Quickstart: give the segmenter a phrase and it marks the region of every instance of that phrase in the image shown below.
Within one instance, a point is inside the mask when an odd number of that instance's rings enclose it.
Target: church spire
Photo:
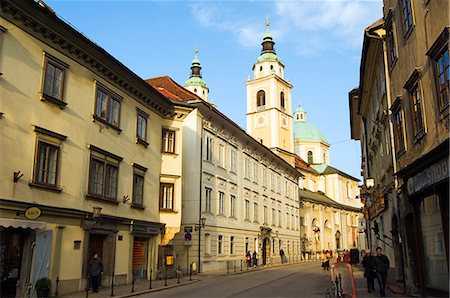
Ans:
[[[275,42],[273,40],[272,35],[269,28],[270,24],[269,20],[268,22],[268,17],[266,17],[266,24],[265,22],[266,27],[266,31],[263,36],[262,48],[261,55],[267,53],[271,53],[276,54],[274,47]]]
[[[191,71],[190,77],[186,80],[185,85],[186,88],[192,92],[193,92],[198,95],[207,102],[207,97],[209,90],[206,86],[206,82],[202,79],[201,72],[202,67],[201,66],[200,60],[198,58],[198,47],[195,51],[195,56],[190,67]]]

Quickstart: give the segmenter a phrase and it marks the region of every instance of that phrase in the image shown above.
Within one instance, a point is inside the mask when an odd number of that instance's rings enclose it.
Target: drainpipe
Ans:
[[[198,232],[198,271],[196,272],[200,273],[201,271],[201,234],[202,224],[201,220],[202,216],[202,178],[203,172],[202,168],[203,162],[203,131],[204,133],[203,124],[203,118],[204,117],[200,116],[201,125],[200,144],[200,174],[199,179],[200,177],[199,186],[199,210],[198,227],[199,225]],[[196,110],[199,112],[199,109]]]

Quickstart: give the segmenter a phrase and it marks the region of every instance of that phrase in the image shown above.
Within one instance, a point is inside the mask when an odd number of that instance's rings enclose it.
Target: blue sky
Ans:
[[[355,0],[301,1],[286,0],[270,1],[89,1],[46,0],[47,4],[63,19],[79,30],[144,79],[159,76],[168,75],[182,85],[189,76],[195,49],[199,47],[199,58],[203,67],[202,74],[210,90],[209,99],[214,101],[218,108],[242,127],[246,128],[246,90],[244,84],[261,50],[262,36],[265,30],[265,20],[268,15],[277,53],[285,66],[285,78],[295,85],[292,94],[294,111],[300,101],[307,112],[308,121],[324,132],[331,146],[330,160],[332,165],[360,179],[360,143],[350,139],[348,108],[348,92],[359,84],[359,68],[364,28],[382,17],[382,4],[381,0],[359,1]]]

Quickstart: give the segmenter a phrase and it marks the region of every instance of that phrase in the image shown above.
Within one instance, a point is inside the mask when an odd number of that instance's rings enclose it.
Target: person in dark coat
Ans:
[[[373,260],[373,266],[375,270],[377,279],[379,284],[381,297],[385,297],[385,290],[387,277],[387,273],[390,266],[390,264],[389,260],[386,256],[382,254],[382,248],[377,246],[376,251],[376,255]]]
[[[258,263],[257,254],[255,250],[252,255],[253,266],[256,267],[258,266]]]
[[[252,263],[251,256],[251,255],[249,251],[247,251],[246,256],[247,267],[251,267],[251,261]]]
[[[89,275],[90,275],[93,292],[98,293],[98,290],[101,276],[103,273],[103,264],[97,253],[96,253],[90,261],[89,264]]]
[[[364,268],[364,276],[367,280],[367,284],[368,292],[371,293],[371,291],[374,291],[374,278],[375,276],[373,264],[373,257],[371,254],[371,250],[366,248],[365,252],[365,256],[363,257],[362,264]]]
[[[281,263],[283,264],[284,263],[284,259],[285,255],[284,250],[281,248],[279,253],[281,258]]]

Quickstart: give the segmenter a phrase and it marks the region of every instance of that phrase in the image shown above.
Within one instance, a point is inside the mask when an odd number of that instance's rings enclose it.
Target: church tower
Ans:
[[[292,127],[292,105],[291,90],[294,86],[284,79],[284,66],[275,51],[273,38],[269,28],[269,22],[266,22],[266,31],[263,37],[262,48],[261,53],[253,67],[253,79],[249,77],[246,83],[247,97],[247,132],[262,143],[291,164],[295,162],[293,151],[294,153]]]
[[[200,61],[198,58],[198,49],[196,49],[195,52],[195,57],[193,61],[192,60],[191,70],[191,74],[189,78],[185,83],[185,88],[194,93],[203,99],[203,100],[208,101],[208,94],[209,90],[206,86],[206,84],[201,75],[201,66]]]

